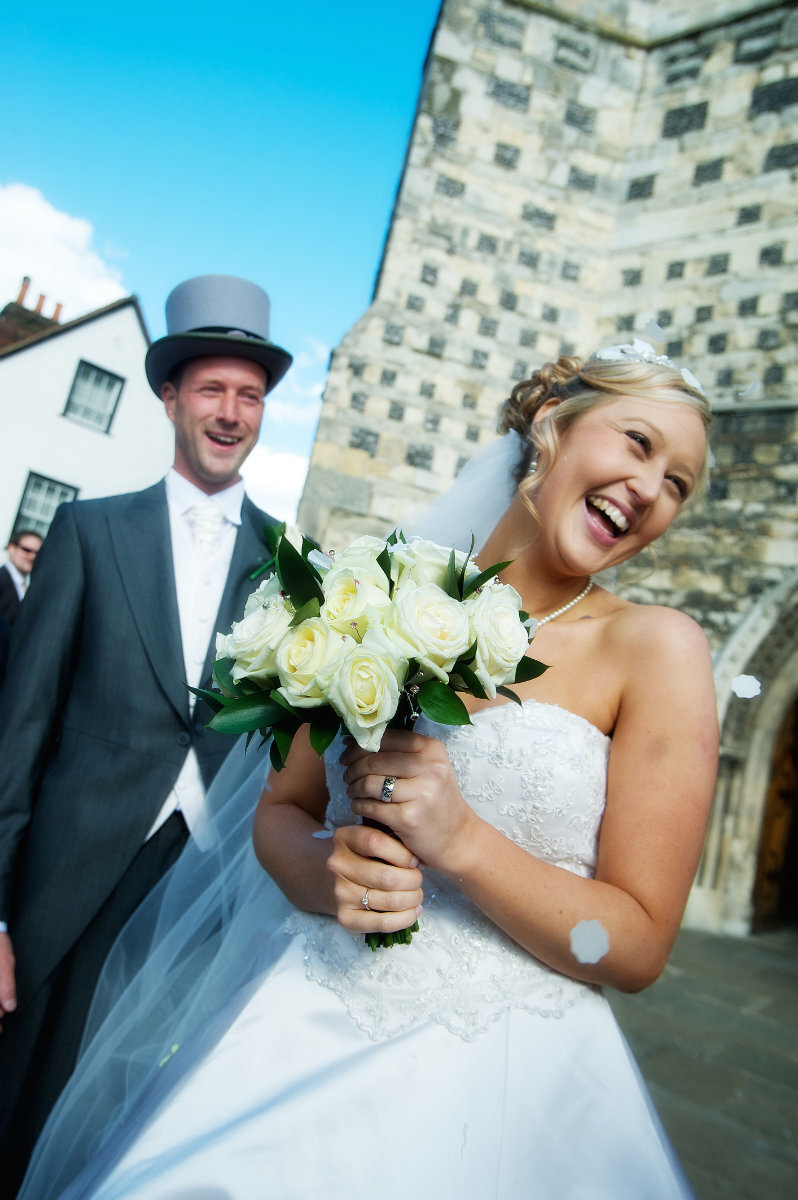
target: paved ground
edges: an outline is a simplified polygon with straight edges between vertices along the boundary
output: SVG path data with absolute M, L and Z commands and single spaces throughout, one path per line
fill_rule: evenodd
M 736 939 L 682 930 L 665 973 L 651 989 L 634 996 L 608 994 L 616 1015 L 637 1058 L 665 1126 L 700 1200 L 794 1200 L 798 1193 L 798 936 L 794 930 Z

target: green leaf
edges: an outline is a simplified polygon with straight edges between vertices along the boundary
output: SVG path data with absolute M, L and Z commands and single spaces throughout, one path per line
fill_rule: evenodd
M 418 706 L 427 717 L 439 723 L 449 725 L 464 725 L 471 724 L 468 712 L 464 704 L 452 689 L 438 680 L 432 680 L 422 685 L 417 692 L 415 699 Z
M 315 550 L 319 550 L 319 545 L 303 533 L 301 551 L 302 557 L 307 561 L 310 553 Z M 316 574 L 317 578 L 321 578 L 320 574 L 315 566 L 311 562 L 308 564 Z
M 475 538 L 472 531 L 470 547 L 467 555 L 458 576 L 458 596 L 462 599 L 465 585 L 466 572 L 474 550 L 475 542 Z
M 470 665 L 476 657 L 477 647 L 477 640 L 474 641 L 466 652 L 460 656 L 455 665 L 455 671 L 462 665 Z
M 455 666 L 452 673 L 458 675 L 463 681 L 465 687 L 457 690 L 464 690 L 479 699 L 486 699 L 488 698 L 484 688 L 474 671 L 469 666 L 459 661 Z
M 279 746 L 275 740 L 272 740 L 270 745 L 269 754 L 272 767 L 278 772 L 282 770 L 285 764 L 280 752 Z
M 277 552 L 276 561 L 278 574 L 283 587 L 295 608 L 300 608 L 314 598 L 323 603 L 324 598 L 315 569 L 311 566 L 293 546 L 287 538 L 281 538 Z
M 315 597 L 309 601 L 297 610 L 291 622 L 291 627 L 295 627 L 304 621 L 313 618 L 318 617 L 320 613 L 320 603 Z
M 528 656 L 524 656 L 518 664 L 513 682 L 520 683 L 535 679 L 539 677 L 550 668 L 548 665 L 541 662 Z
M 281 694 L 275 690 L 271 693 L 270 698 L 273 703 L 278 706 L 278 715 L 272 719 L 285 721 L 286 713 L 295 719 L 297 726 L 307 721 L 307 710 L 293 707 L 287 699 Z M 284 710 L 279 713 L 279 709 Z
M 497 687 L 497 694 L 500 694 L 513 701 L 518 705 L 522 707 L 522 702 L 515 692 L 505 686 L 501 685 Z
M 220 693 L 201 688 L 196 688 L 189 686 L 188 690 L 197 697 L 202 699 L 216 712 L 225 707 L 229 700 L 221 696 Z
M 309 738 L 312 747 L 320 757 L 334 740 L 340 728 L 341 723 L 337 715 L 328 710 L 317 710 L 318 714 L 311 720 Z
M 496 564 L 482 572 L 471 580 L 464 588 L 463 599 L 464 600 L 507 567 L 513 560 L 508 561 Z
M 388 544 L 394 544 L 389 541 L 376 559 L 377 565 L 381 568 L 384 573 L 389 586 L 389 594 L 392 594 L 393 588 L 393 582 L 391 578 L 391 559 L 388 548 Z
M 293 738 L 296 731 L 296 727 L 290 728 L 285 725 L 274 725 L 271 731 L 274 745 L 278 747 L 279 753 L 283 763 L 286 762 Z
M 231 673 L 236 661 L 228 656 L 215 661 L 213 665 L 213 676 L 222 693 L 226 696 L 231 697 L 236 697 L 240 695 L 240 690 L 232 678 Z
M 236 735 L 270 726 L 277 721 L 285 719 L 285 712 L 281 705 L 266 697 L 261 692 L 260 696 L 250 696 L 230 700 L 211 720 L 209 727 L 219 732 Z
M 447 595 L 457 600 L 460 600 L 460 592 L 458 586 L 458 574 L 456 566 L 456 558 L 454 549 L 451 549 L 443 583 L 443 589 Z
M 264 526 L 263 537 L 273 561 L 276 557 L 277 551 L 280 540 L 284 537 L 286 528 L 285 522 L 274 524 L 267 522 Z

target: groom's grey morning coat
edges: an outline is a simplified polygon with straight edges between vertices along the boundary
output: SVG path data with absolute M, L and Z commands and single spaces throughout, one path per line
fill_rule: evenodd
M 144 491 L 107 499 L 65 504 L 57 511 L 18 619 L 6 686 L 0 698 L 0 916 L 7 918 L 17 957 L 18 1001 L 24 1006 L 100 909 L 138 852 L 193 745 L 207 785 L 232 745 L 232 738 L 203 729 L 211 711 L 200 701 L 190 717 L 181 640 L 164 482 Z M 261 529 L 268 518 L 245 498 L 228 577 L 209 646 L 202 685 L 209 685 L 215 630 L 229 630 L 254 586 L 248 576 L 267 556 Z

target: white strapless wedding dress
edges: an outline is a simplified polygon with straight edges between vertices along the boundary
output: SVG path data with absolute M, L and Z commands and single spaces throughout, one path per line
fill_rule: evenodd
M 632 1057 L 600 991 L 554 972 L 518 948 L 445 880 L 427 871 L 421 930 L 411 945 L 373 953 L 329 918 L 293 911 L 281 927 L 279 954 L 269 945 L 267 966 L 253 961 L 252 978 L 194 1043 L 183 1048 L 165 1065 L 99 1183 L 67 1189 L 69 1198 L 160 1200 L 427 1200 L 661 1200 L 692 1195 L 657 1119 Z M 464 795 L 478 814 L 532 853 L 568 871 L 591 875 L 604 805 L 609 739 L 585 720 L 557 707 L 529 701 L 481 710 L 470 727 L 416 726 L 446 743 Z M 330 827 L 352 821 L 334 746 L 327 759 Z

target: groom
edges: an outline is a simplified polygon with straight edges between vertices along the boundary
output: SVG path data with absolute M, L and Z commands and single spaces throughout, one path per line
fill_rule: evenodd
M 203 276 L 179 284 L 165 304 L 168 334 L 148 348 L 146 375 L 175 429 L 174 463 L 165 480 L 139 493 L 62 505 L 56 514 L 16 624 L 0 713 L 0 1194 L 13 1198 L 43 1122 L 73 1068 L 97 975 L 121 926 L 178 855 L 190 834 L 202 845 L 205 792 L 231 746 L 230 739 L 205 729 L 211 713 L 201 700 L 194 706 L 185 684 L 209 686 L 216 630 L 228 630 L 254 586 L 249 575 L 266 558 L 262 530 L 267 517 L 244 495 L 239 468 L 257 441 L 266 395 L 288 371 L 292 356 L 269 340 L 269 298 L 257 285 L 231 276 Z

